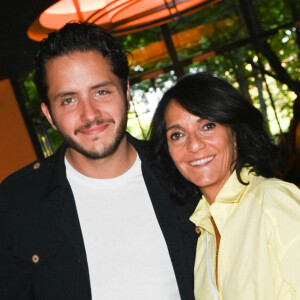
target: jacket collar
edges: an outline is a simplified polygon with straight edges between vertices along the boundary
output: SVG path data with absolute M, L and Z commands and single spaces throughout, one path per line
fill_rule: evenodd
M 126 134 L 128 142 L 133 145 L 133 146 L 137 152 L 142 162 L 146 162 L 149 150 L 148 146 L 147 148 L 148 141 L 143 140 L 139 140 L 135 138 L 130 134 L 127 132 Z
M 69 184 L 66 177 L 66 169 L 64 161 L 65 156 L 65 152 L 67 148 L 67 144 L 64 142 L 60 147 L 51 157 L 47 158 L 47 159 L 51 160 L 50 165 L 49 173 L 50 175 L 48 185 L 46 189 L 46 196 L 50 196 L 49 195 L 55 188 L 60 187 L 66 188 L 70 185 Z

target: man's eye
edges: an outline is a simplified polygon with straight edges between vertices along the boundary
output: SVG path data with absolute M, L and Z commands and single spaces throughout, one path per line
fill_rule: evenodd
M 170 139 L 173 140 L 177 140 L 181 138 L 182 137 L 182 133 L 178 132 L 174 132 L 176 133 L 171 134 Z
M 109 92 L 106 90 L 98 90 L 96 93 L 97 97 L 99 95 L 105 95 Z
M 70 104 L 74 102 L 74 98 L 69 98 L 65 99 L 62 101 L 62 105 L 66 105 Z
M 203 129 L 207 131 L 212 129 L 215 128 L 216 124 L 211 122 L 209 122 L 205 124 L 203 128 Z

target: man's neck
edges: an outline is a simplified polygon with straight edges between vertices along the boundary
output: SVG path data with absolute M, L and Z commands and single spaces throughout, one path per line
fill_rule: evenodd
M 86 176 L 94 178 L 104 179 L 113 178 L 121 175 L 127 171 L 134 163 L 137 155 L 135 148 L 127 141 L 126 137 L 124 137 L 116 151 L 111 155 L 104 158 L 98 159 L 92 159 L 87 157 L 73 149 L 67 147 L 66 154 L 66 158 L 71 165 L 79 172 Z

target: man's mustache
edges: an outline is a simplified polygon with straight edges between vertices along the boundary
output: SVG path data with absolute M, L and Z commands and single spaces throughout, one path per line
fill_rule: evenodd
M 80 132 L 87 129 L 91 128 L 94 125 L 99 125 L 105 123 L 115 123 L 115 121 L 111 118 L 106 119 L 98 118 L 93 121 L 87 122 L 83 125 L 79 127 L 74 130 L 74 134 L 76 135 Z

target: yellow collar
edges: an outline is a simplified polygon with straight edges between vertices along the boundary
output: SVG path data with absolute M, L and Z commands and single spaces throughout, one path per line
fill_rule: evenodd
M 246 183 L 250 183 L 247 185 L 245 185 L 239 182 L 236 174 L 236 170 L 232 173 L 228 180 L 222 188 L 220 192 L 218 194 L 215 200 L 215 202 L 224 203 L 234 203 L 239 202 L 241 198 L 248 188 L 254 177 L 255 176 L 253 172 L 250 173 L 251 168 L 249 167 L 247 168 L 243 168 L 241 171 L 241 179 Z
M 244 185 L 239 182 L 237 178 L 236 171 L 233 172 L 221 190 L 218 194 L 216 198 L 215 203 L 235 203 L 239 202 L 242 197 L 243 196 L 253 180 L 254 176 L 254 172 L 250 173 L 250 167 L 248 168 L 243 168 L 241 172 L 241 178 L 245 183 L 249 183 L 248 185 Z M 211 222 L 211 218 L 210 205 L 203 195 L 190 219 L 196 226 L 204 229 L 210 233 L 214 235 L 214 230 L 213 226 Z

